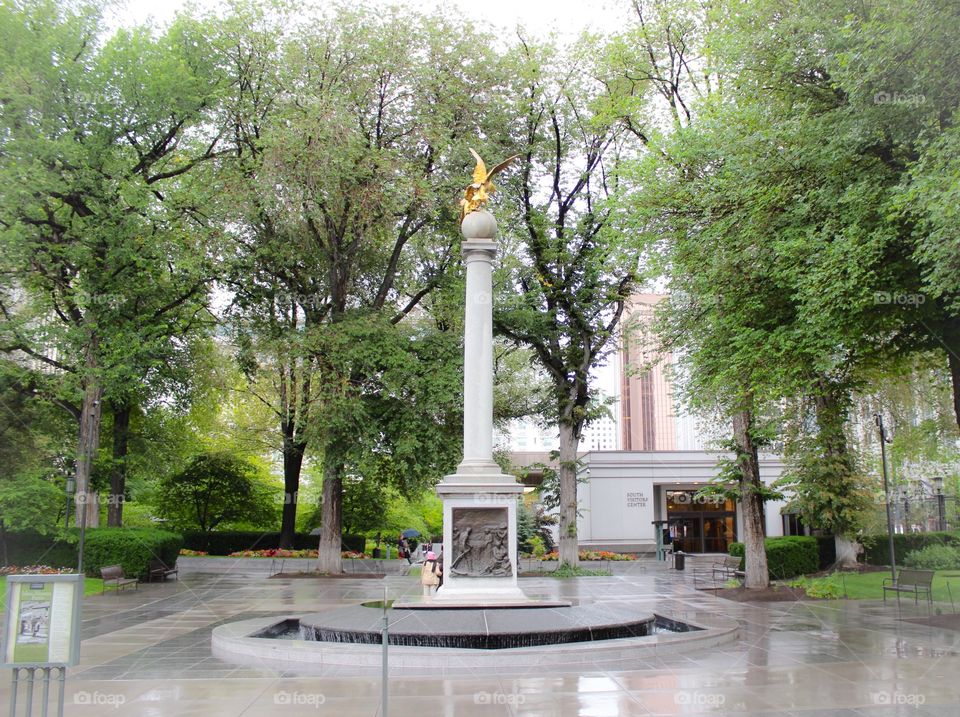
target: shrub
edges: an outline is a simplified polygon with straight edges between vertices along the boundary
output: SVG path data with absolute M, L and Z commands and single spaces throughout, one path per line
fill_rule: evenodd
M 960 549 L 951 545 L 935 545 L 931 544 L 919 550 L 913 551 L 907 554 L 904 559 L 904 563 L 907 567 L 930 570 L 946 570 L 960 568 Z
M 362 535 L 346 535 L 346 534 L 341 537 L 341 542 L 342 550 L 357 553 L 363 553 L 366 545 L 366 538 Z M 318 538 L 313 535 L 314 541 L 318 543 Z M 317 547 L 316 545 L 311 547 Z
M 805 577 L 798 578 L 788 583 L 790 587 L 799 587 L 804 589 L 807 596 L 816 599 L 839 599 L 844 596 L 842 587 L 837 572 L 827 577 L 812 579 Z
M 151 528 L 99 528 L 87 530 L 84 558 L 85 571 L 88 576 L 99 577 L 101 567 L 117 564 L 121 565 L 126 576 L 146 578 L 148 572 L 149 560 L 158 558 L 168 565 L 174 565 L 183 543 L 183 538 L 180 534 Z
M 819 557 L 819 569 L 823 570 L 833 565 L 837 561 L 836 552 L 836 541 L 834 536 L 813 536 L 817 542 Z
M 206 533 L 199 531 L 185 531 L 183 535 L 186 548 L 196 551 L 202 551 L 211 555 L 227 556 L 234 552 L 279 549 L 280 534 L 254 531 L 217 531 Z M 299 533 L 295 535 L 293 550 L 318 549 L 319 536 Z M 364 536 L 343 535 L 342 540 L 342 549 L 346 551 L 364 552 L 366 540 Z
M 899 561 L 909 553 L 920 550 L 930 545 L 945 545 L 960 547 L 960 534 L 948 532 L 930 532 L 922 533 L 894 534 L 894 547 Z M 889 537 L 885 534 L 863 536 L 860 540 L 864 547 L 864 562 L 869 565 L 886 566 L 890 564 L 889 545 Z
M 788 579 L 796 576 L 815 572 L 819 569 L 820 559 L 820 553 L 817 540 L 810 536 L 766 537 L 765 544 L 770 579 Z M 729 545 L 729 554 L 734 556 L 745 557 L 745 544 L 737 542 Z
M 56 567 L 77 567 L 77 558 L 76 531 L 72 531 L 65 537 L 57 537 L 50 535 L 44 535 L 30 531 L 5 533 L 5 551 L 0 552 L 0 559 L 6 553 L 6 565 L 31 565 L 38 564 Z

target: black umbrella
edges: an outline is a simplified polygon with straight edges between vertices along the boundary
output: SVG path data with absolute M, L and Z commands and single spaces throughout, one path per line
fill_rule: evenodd
M 408 529 L 403 531 L 401 535 L 405 538 L 418 537 L 421 535 L 419 531 L 415 529 Z

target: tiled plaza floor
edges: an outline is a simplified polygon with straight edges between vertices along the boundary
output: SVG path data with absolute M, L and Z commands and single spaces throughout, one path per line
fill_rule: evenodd
M 897 603 L 850 601 L 747 604 L 730 602 L 693 589 L 690 571 L 678 572 L 648 560 L 614 565 L 615 576 L 571 579 L 529 578 L 520 581 L 527 594 L 585 602 L 613 600 L 637 602 L 666 615 L 708 610 L 736 619 L 742 625 L 738 641 L 717 648 L 643 658 L 614 671 L 586 662 L 576 671 L 551 672 L 548 668 L 522 671 L 488 670 L 471 675 L 391 671 L 389 714 L 395 717 L 530 715 L 554 716 L 693 715 L 756 717 L 960 717 L 960 632 L 897 619 L 927 615 L 926 607 L 904 603 L 898 616 Z M 180 581 L 141 586 L 140 590 L 85 599 L 81 665 L 69 671 L 65 714 L 69 717 L 209 717 L 301 717 L 305 715 L 370 716 L 380 715 L 380 676 L 344 667 L 284 670 L 262 664 L 238 665 L 213 657 L 210 644 L 211 629 L 221 623 L 269 615 L 300 615 L 382 597 L 385 583 L 392 597 L 417 594 L 416 578 L 393 574 L 384 579 L 269 579 L 262 565 L 224 560 L 216 565 L 217 572 L 183 570 Z M 6 713 L 9 683 L 0 686 L 0 713 Z

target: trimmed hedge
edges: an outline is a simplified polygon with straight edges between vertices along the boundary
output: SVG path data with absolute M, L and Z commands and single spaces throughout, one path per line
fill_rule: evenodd
M 765 543 L 768 565 L 768 571 L 771 579 L 788 579 L 800 575 L 817 572 L 820 561 L 820 552 L 817 539 L 811 536 L 788 536 L 766 538 Z M 744 557 L 745 553 L 745 547 L 744 543 L 734 542 L 729 547 L 729 555 Z
M 87 530 L 84 565 L 86 574 L 92 577 L 99 577 L 101 567 L 118 564 L 122 566 L 126 577 L 147 578 L 150 560 L 159 558 L 168 565 L 173 565 L 176 561 L 184 541 L 180 534 L 152 528 L 100 528 Z
M 930 545 L 943 545 L 960 547 L 960 534 L 948 532 L 929 532 L 921 533 L 894 534 L 894 541 L 897 563 L 900 564 L 908 553 L 918 551 Z M 864 555 L 863 560 L 866 564 L 878 566 L 888 566 L 890 562 L 888 534 L 863 536 L 860 541 L 864 548 Z
M 836 561 L 836 541 L 834 536 L 813 536 L 817 542 L 819 557 L 819 569 L 824 570 L 833 565 Z
M 266 533 L 254 531 L 217 531 L 206 533 L 199 531 L 184 531 L 184 547 L 192 550 L 203 551 L 211 555 L 224 555 L 247 550 L 279 549 L 280 533 Z M 297 533 L 292 550 L 317 549 L 319 542 L 319 536 Z M 363 552 L 366 540 L 365 536 L 343 535 L 342 540 L 342 549 L 358 552 Z
M 5 564 L 13 566 L 44 565 L 60 568 L 77 567 L 77 548 L 76 541 L 77 531 L 70 531 L 74 534 L 71 539 L 64 539 L 51 535 L 43 535 L 33 532 L 5 533 L 5 542 L 7 559 Z M 0 550 L 0 560 L 3 554 Z

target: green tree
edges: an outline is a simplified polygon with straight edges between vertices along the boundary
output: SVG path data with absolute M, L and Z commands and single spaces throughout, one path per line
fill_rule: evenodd
M 594 398 L 589 379 L 590 370 L 603 364 L 616 347 L 616 337 L 625 302 L 637 284 L 639 249 L 625 230 L 610 201 L 619 186 L 618 162 L 629 150 L 632 138 L 620 122 L 605 112 L 605 86 L 597 80 L 596 47 L 585 41 L 564 55 L 548 45 L 535 45 L 522 40 L 513 53 L 515 83 L 507 104 L 498 110 L 503 116 L 514 117 L 500 153 L 519 153 L 521 160 L 518 180 L 510 184 L 503 210 L 506 215 L 505 252 L 494 309 L 494 328 L 502 337 L 531 349 L 550 384 L 548 419 L 559 428 L 560 562 L 573 566 L 578 562 L 576 506 L 576 453 L 585 424 L 593 417 Z
M 638 214 L 672 286 L 663 338 L 680 350 L 701 401 L 719 401 L 729 416 L 748 409 L 753 424 L 786 401 L 799 410 L 788 441 L 797 498 L 808 521 L 841 534 L 855 530 L 864 507 L 864 479 L 845 433 L 851 394 L 904 352 L 928 351 L 935 344 L 954 356 L 950 284 L 930 262 L 944 259 L 922 227 L 942 216 L 944 157 L 923 163 L 924 151 L 943 144 L 958 97 L 956 77 L 946 67 L 957 55 L 943 29 L 940 3 L 874 3 L 852 11 L 846 4 L 801 2 L 791 6 L 761 0 L 719 5 L 701 51 L 719 80 L 707 96 L 690 104 L 694 120 L 658 141 L 637 181 L 643 187 Z M 925 167 L 931 171 L 932 206 L 912 188 Z M 916 107 L 893 96 L 917 97 L 927 81 L 937 88 Z M 931 37 L 930 50 L 915 43 L 915 37 Z
M 208 253 L 195 220 L 200 199 L 180 193 L 185 173 L 216 154 L 220 140 L 212 110 L 219 79 L 210 61 L 209 29 L 183 16 L 157 36 L 144 29 L 121 30 L 106 38 L 98 6 L 41 2 L 0 7 L 2 127 L 0 142 L 0 233 L 5 281 L 0 299 L 0 347 L 9 354 L 43 364 L 59 377 L 51 396 L 78 421 L 77 486 L 79 518 L 85 507 L 87 524 L 98 525 L 98 503 L 91 491 L 91 467 L 99 444 L 102 404 L 126 405 L 129 386 L 169 356 L 169 347 L 188 332 L 205 298 L 204 259 Z
M 237 157 L 224 192 L 229 220 L 243 229 L 237 237 L 234 287 L 237 292 L 238 329 L 252 336 L 249 368 L 271 372 L 278 391 L 267 399 L 277 413 L 283 435 L 287 492 L 295 495 L 303 456 L 308 444 L 325 465 L 320 570 L 339 573 L 343 476 L 355 458 L 358 434 L 366 435 L 367 410 L 389 420 L 375 405 L 378 372 L 394 360 L 406 361 L 407 349 L 390 356 L 376 355 L 416 332 L 399 326 L 418 316 L 425 298 L 442 284 L 456 253 L 453 176 L 461 175 L 466 139 L 477 134 L 477 107 L 483 106 L 496 81 L 487 39 L 439 18 L 423 18 L 391 10 L 374 17 L 369 13 L 340 10 L 276 49 L 264 49 L 237 86 L 247 93 L 236 104 Z M 283 531 L 293 530 L 295 504 L 284 513 Z M 439 425 L 433 420 L 406 425 L 412 436 L 422 427 Z M 370 344 L 344 344 L 347 337 Z M 278 74 L 263 75 L 275 66 Z
M 168 519 L 174 527 L 182 529 L 197 529 L 207 533 L 224 524 L 237 523 L 249 523 L 260 525 L 269 522 L 272 516 L 273 498 L 255 466 L 247 460 L 225 453 L 212 452 L 199 455 L 192 459 L 185 469 L 160 481 L 155 498 L 157 514 Z
M 7 564 L 6 531 L 31 531 L 43 534 L 56 532 L 65 510 L 65 485 L 67 462 L 63 459 L 70 451 L 68 443 L 62 439 L 68 429 L 64 413 L 36 396 L 32 385 L 40 378 L 36 374 L 8 361 L 0 364 L 0 560 Z

